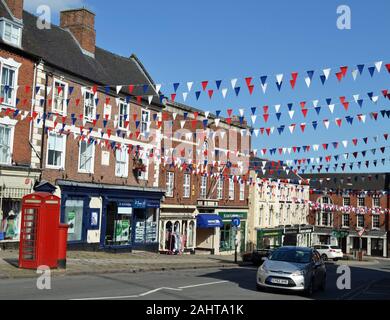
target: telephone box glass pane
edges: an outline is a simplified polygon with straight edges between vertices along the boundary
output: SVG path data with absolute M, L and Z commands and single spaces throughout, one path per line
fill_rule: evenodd
M 36 227 L 37 209 L 30 208 L 32 209 L 26 209 L 25 212 L 24 221 L 22 226 L 22 230 L 23 236 L 21 240 L 22 242 L 22 258 L 25 260 L 32 260 L 32 261 L 36 259 L 35 255 L 36 243 Z
M 68 241 L 81 241 L 82 239 L 83 216 L 84 200 L 67 200 L 65 204 L 65 223 L 69 225 L 68 232 Z

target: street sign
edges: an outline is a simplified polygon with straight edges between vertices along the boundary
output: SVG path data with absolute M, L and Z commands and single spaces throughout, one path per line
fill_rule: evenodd
M 241 221 L 240 220 L 239 218 L 233 218 L 231 222 L 232 225 L 236 227 L 240 226 Z

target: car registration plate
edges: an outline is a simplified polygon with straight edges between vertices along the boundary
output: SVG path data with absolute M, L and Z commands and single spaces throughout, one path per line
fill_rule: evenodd
M 282 279 L 272 278 L 271 281 L 272 283 L 277 284 L 288 285 L 289 281 L 288 283 L 288 280 Z

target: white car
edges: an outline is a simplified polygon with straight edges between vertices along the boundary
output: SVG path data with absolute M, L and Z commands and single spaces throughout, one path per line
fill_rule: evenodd
M 316 245 L 312 247 L 319 252 L 323 260 L 326 261 L 330 259 L 336 261 L 343 258 L 343 253 L 341 249 L 337 246 L 329 245 Z

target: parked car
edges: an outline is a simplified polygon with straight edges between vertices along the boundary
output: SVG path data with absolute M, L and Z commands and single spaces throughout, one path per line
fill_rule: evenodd
M 281 289 L 300 291 L 310 296 L 316 289 L 325 290 L 326 286 L 326 268 L 324 262 L 321 258 L 319 252 L 312 248 L 289 247 L 282 247 L 273 251 L 269 258 L 263 258 L 264 262 L 258 269 L 256 282 L 258 291 L 260 291 L 266 288 Z
M 312 247 L 319 252 L 323 260 L 326 261 L 330 259 L 336 261 L 343 258 L 343 253 L 341 249 L 337 246 L 327 245 L 316 245 Z

